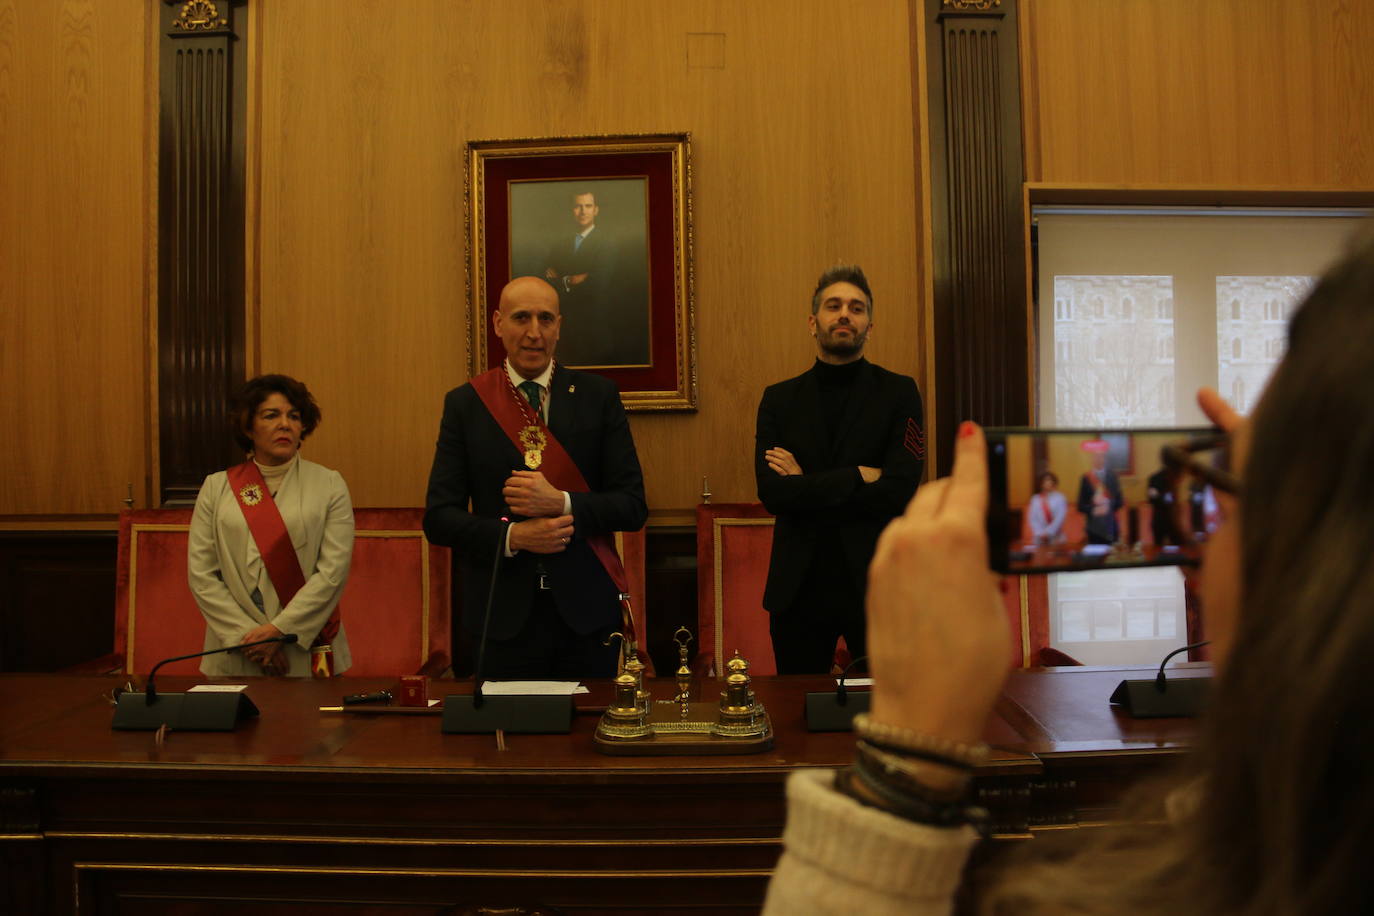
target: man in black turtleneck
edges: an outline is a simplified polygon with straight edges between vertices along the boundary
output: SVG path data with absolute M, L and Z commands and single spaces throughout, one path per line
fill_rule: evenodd
M 829 672 L 838 638 L 843 636 L 854 659 L 866 654 L 864 603 L 868 565 L 883 527 L 906 508 L 922 475 L 925 452 L 921 398 L 914 379 L 878 367 L 863 358 L 863 349 L 872 325 L 872 295 L 862 269 L 843 265 L 823 273 L 813 295 L 808 325 L 817 342 L 818 359 L 806 373 L 766 388 L 758 410 L 755 465 L 759 499 L 777 518 L 763 603 L 771 615 L 770 632 L 779 674 Z

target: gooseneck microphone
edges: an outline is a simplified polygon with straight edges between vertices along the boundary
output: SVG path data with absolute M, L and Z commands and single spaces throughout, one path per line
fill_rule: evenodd
M 1167 681 L 1165 673 L 1165 668 L 1170 659 L 1181 653 L 1209 645 L 1210 640 L 1204 640 L 1183 646 L 1167 654 L 1161 662 L 1155 681 L 1155 687 L 1158 692 L 1163 693 L 1167 690 Z
M 474 669 L 474 681 L 473 704 L 474 708 L 482 707 L 484 700 L 481 675 L 488 638 L 488 631 L 496 588 L 499 565 L 505 552 L 507 532 L 511 524 L 508 517 L 502 517 L 493 565 L 476 663 Z
M 163 665 L 172 662 L 190 659 L 272 643 L 293 644 L 298 642 L 298 637 L 295 633 L 278 636 L 252 642 L 239 644 L 165 659 L 157 663 L 148 675 L 145 693 L 145 702 L 150 706 L 157 702 L 157 695 L 154 684 L 154 679 L 157 672 Z

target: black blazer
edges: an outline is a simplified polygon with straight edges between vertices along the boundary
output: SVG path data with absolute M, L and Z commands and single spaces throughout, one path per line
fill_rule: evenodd
M 903 512 L 921 478 L 925 454 L 922 406 L 915 380 L 866 362 L 857 377 L 843 425 L 833 450 L 817 418 L 820 391 L 813 370 L 766 388 L 759 405 L 755 449 L 755 466 L 759 500 L 777 517 L 763 602 L 769 612 L 783 612 L 792 604 L 807 570 L 814 563 L 843 558 L 845 572 L 852 577 L 860 595 L 866 592 L 867 571 L 879 534 L 890 520 Z M 804 474 L 781 477 L 766 464 L 765 450 L 778 446 L 791 450 Z M 881 478 L 866 485 L 857 468 L 862 465 L 882 468 Z
M 586 541 L 587 535 L 642 528 L 647 517 L 642 472 L 616 385 L 604 377 L 555 366 L 550 385 L 550 430 L 577 464 L 591 491 L 571 494 L 575 537 L 563 553 L 540 556 L 524 551 L 500 560 L 489 638 L 506 639 L 518 633 L 528 616 L 536 587 L 536 562 L 542 562 L 562 616 L 577 633 L 588 633 L 619 620 L 618 591 Z M 454 548 L 462 581 L 463 625 L 471 634 L 480 632 L 497 549 L 504 550 L 504 525 L 500 519 L 511 514 L 500 492 L 507 477 L 524 467 L 522 453 L 504 433 L 469 383 L 447 393 L 427 494 L 424 531 L 431 542 Z

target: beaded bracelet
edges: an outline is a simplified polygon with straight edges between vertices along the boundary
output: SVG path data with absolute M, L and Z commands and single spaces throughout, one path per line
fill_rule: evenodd
M 986 743 L 970 744 L 923 734 L 911 730 L 874 722 L 868 713 L 861 713 L 853 718 L 853 728 L 855 735 L 875 746 L 893 753 L 911 756 L 963 770 L 972 770 L 987 760 L 990 750 Z

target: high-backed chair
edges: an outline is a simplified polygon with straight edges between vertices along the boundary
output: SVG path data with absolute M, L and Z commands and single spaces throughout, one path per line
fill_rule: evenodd
M 722 503 L 697 505 L 698 627 L 695 650 L 697 671 L 721 674 L 725 662 L 738 650 L 750 663 L 752 675 L 770 675 L 777 672 L 769 632 L 769 615 L 762 605 L 772 543 L 774 518 L 758 503 Z
M 339 604 L 352 655 L 351 676 L 394 676 L 417 673 L 438 674 L 448 667 L 450 620 L 449 550 L 428 544 L 421 529 L 422 508 L 408 509 L 355 509 L 355 540 L 350 576 Z M 108 668 L 130 673 L 146 673 L 161 659 L 200 650 L 206 626 L 187 584 L 187 542 L 192 509 L 127 510 L 121 513 L 116 588 L 115 651 Z M 163 666 L 168 674 L 196 674 L 200 663 L 194 659 Z
M 625 569 L 628 582 L 632 615 L 640 659 L 646 666 L 645 676 L 655 677 L 654 665 L 648 651 L 649 632 L 647 623 L 646 594 L 646 531 L 642 528 L 632 532 L 615 532 L 615 544 Z

